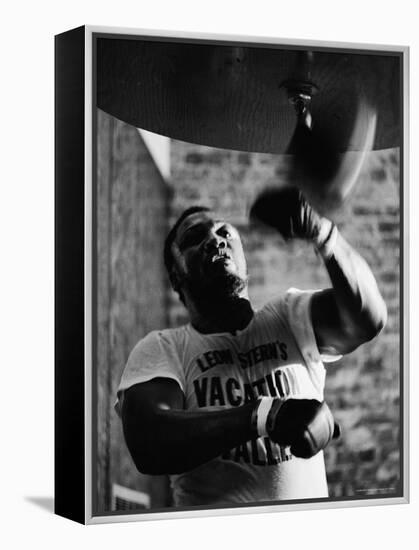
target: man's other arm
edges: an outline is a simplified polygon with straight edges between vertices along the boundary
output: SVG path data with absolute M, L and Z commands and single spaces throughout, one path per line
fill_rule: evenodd
M 386 307 L 374 277 L 366 262 L 345 240 L 341 235 L 337 234 L 333 249 L 330 254 L 324 257 L 324 262 L 332 283 L 333 288 L 324 290 L 313 295 L 311 308 L 313 326 L 319 350 L 324 353 L 335 353 L 342 354 L 349 353 L 362 344 L 374 338 L 384 327 L 387 317 Z
M 183 410 L 184 402 L 184 394 L 176 382 L 167 378 L 156 378 L 144 383 L 139 383 L 126 390 L 122 407 L 122 418 L 124 434 L 128 448 L 138 470 L 143 473 L 153 475 L 182 473 L 192 469 L 251 439 L 261 436 L 268 436 L 275 442 L 282 446 L 290 446 L 293 455 L 304 458 L 310 458 L 327 446 L 330 441 L 338 435 L 332 414 L 326 403 L 311 399 L 289 399 L 285 401 L 275 398 L 267 397 L 244 405 L 223 410 L 211 411 Z
M 251 427 L 251 418 L 255 402 L 238 407 L 219 411 L 184 411 L 184 394 L 176 382 L 168 378 L 155 378 L 148 382 L 137 384 L 126 390 L 122 408 L 122 420 L 125 439 L 129 450 L 138 470 L 147 474 L 175 474 L 190 470 L 214 458 L 237 445 L 256 436 Z

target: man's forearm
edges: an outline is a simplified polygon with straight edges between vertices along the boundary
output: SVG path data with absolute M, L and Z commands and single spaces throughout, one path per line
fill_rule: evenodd
M 326 446 L 330 440 L 338 435 L 332 414 L 326 404 L 314 399 L 298 399 L 290 398 L 285 400 L 269 397 L 262 397 L 245 405 L 217 411 L 179 409 L 175 407 L 155 406 L 144 408 L 137 394 L 130 393 L 128 401 L 124 401 L 122 416 L 125 437 L 129 450 L 138 470 L 143 473 L 152 475 L 181 473 L 191 470 L 248 441 L 260 437 L 268 437 L 274 442 L 282 446 L 290 446 L 291 451 L 296 457 L 310 458 Z
M 341 235 L 337 234 L 333 249 L 323 258 L 333 286 L 335 303 L 342 327 L 351 335 L 364 341 L 371 339 L 383 328 L 387 317 L 386 307 L 372 272 L 366 262 L 346 241 Z
M 241 406 L 221 411 L 188 411 L 172 409 L 155 411 L 148 420 L 143 418 L 140 425 L 136 426 L 136 415 L 128 414 L 124 423 L 124 430 L 128 446 L 138 469 L 144 473 L 153 474 L 174 474 L 190 470 L 216 457 L 230 449 L 257 436 L 251 425 L 251 418 L 255 402 Z M 138 434 L 131 438 L 130 434 Z

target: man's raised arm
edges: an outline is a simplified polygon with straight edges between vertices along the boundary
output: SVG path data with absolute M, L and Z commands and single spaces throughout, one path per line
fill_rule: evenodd
M 258 199 L 252 209 L 251 216 L 277 229 L 286 240 L 297 238 L 312 242 L 322 257 L 331 280 L 332 287 L 315 294 L 312 300 L 312 322 L 319 350 L 323 353 L 342 354 L 349 353 L 365 342 L 375 337 L 384 327 L 387 317 L 387 310 L 372 273 L 366 262 L 344 239 L 339 233 L 335 225 L 328 219 L 319 215 L 307 202 L 300 191 L 295 188 L 287 188 L 277 191 L 267 192 Z
M 314 294 L 312 301 L 312 321 L 319 349 L 323 353 L 337 353 L 344 354 L 352 351 L 362 344 L 374 338 L 384 327 L 387 317 L 387 310 L 372 273 L 366 262 L 343 238 L 333 227 L 331 232 L 335 231 L 333 247 L 328 251 L 326 242 L 324 251 L 320 247 L 320 252 L 324 260 L 333 288 Z

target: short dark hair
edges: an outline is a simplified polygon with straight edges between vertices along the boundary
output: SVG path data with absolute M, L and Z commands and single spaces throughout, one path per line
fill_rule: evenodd
M 165 240 L 164 247 L 164 262 L 168 275 L 172 283 L 171 275 L 174 262 L 174 258 L 172 252 L 172 245 L 176 237 L 177 230 L 185 218 L 191 215 L 200 212 L 210 212 L 211 208 L 199 205 L 190 207 L 183 211 L 169 232 Z

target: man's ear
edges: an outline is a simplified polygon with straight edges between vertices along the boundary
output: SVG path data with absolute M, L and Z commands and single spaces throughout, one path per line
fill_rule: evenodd
M 181 286 L 181 278 L 180 276 L 173 267 L 169 275 L 170 282 L 173 289 L 179 296 L 179 297 L 183 304 L 185 304 L 185 301 L 183 292 Z
M 180 290 L 181 280 L 179 275 L 174 267 L 173 266 L 169 274 L 169 278 L 173 289 L 177 292 L 181 291 Z
M 181 261 L 181 255 L 176 243 L 174 242 L 172 245 L 173 262 L 169 274 L 169 278 L 173 289 L 182 297 L 182 291 L 181 289 L 183 278 L 181 271 L 177 265 L 177 262 Z

